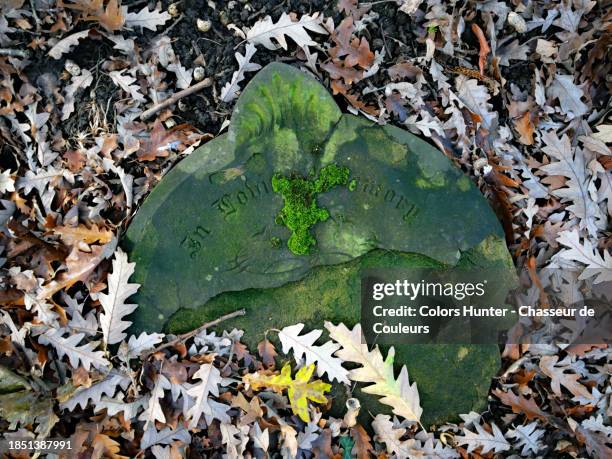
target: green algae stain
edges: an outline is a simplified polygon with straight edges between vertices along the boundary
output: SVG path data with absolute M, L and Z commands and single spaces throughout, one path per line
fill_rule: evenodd
M 446 180 L 442 172 L 439 172 L 434 175 L 430 177 L 418 177 L 415 181 L 416 186 L 422 189 L 427 189 L 440 188 L 446 186 Z
M 457 181 L 457 187 L 458 187 L 460 191 L 465 192 L 469 191 L 471 183 L 469 179 L 465 176 L 461 176 Z
M 360 133 L 362 137 L 368 145 L 374 145 L 378 147 L 369 150 L 369 154 L 373 157 L 389 165 L 398 165 L 405 161 L 408 154 L 408 150 L 406 146 L 394 140 L 385 130 L 379 129 L 375 126 L 373 127 L 369 126 L 360 130 Z
M 319 176 L 315 180 L 310 180 L 299 177 L 286 177 L 279 174 L 273 175 L 272 184 L 273 191 L 280 194 L 284 201 L 284 206 L 276 218 L 277 223 L 287 226 L 293 232 L 288 241 L 288 248 L 297 255 L 304 255 L 309 253 L 312 246 L 317 243 L 309 230 L 317 223 L 329 219 L 329 213 L 326 209 L 318 207 L 316 200 L 316 195 L 326 192 L 337 185 L 348 185 L 349 169 L 335 164 L 330 164 L 321 169 Z

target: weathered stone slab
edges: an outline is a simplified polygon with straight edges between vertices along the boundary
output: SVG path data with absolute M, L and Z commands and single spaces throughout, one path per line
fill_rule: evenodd
M 228 325 L 244 327 L 246 341 L 256 343 L 266 330 L 302 321 L 319 328 L 325 319 L 353 324 L 359 320 L 359 300 L 351 286 L 359 282 L 360 266 L 396 266 L 451 267 L 461 264 L 507 267 L 511 284 L 511 260 L 504 243 L 501 228 L 483 196 L 441 152 L 406 131 L 390 126 L 379 126 L 357 117 L 341 114 L 333 99 L 318 82 L 289 66 L 271 63 L 254 78 L 238 101 L 228 134 L 211 141 L 176 166 L 151 193 L 130 226 L 124 244 L 136 266 L 134 281 L 143 284 L 136 299 L 140 306 L 133 316 L 135 330 L 160 330 L 172 316 L 169 326 L 174 332 L 195 328 L 205 320 L 245 306 L 250 312 L 247 317 Z M 466 352 L 455 346 L 436 347 L 404 346 L 397 353 L 399 361 L 406 362 L 423 395 L 424 410 L 436 419 L 476 407 L 498 366 L 499 354 L 495 346 L 473 347 Z M 462 394 L 452 404 L 442 395 L 441 380 L 463 381 L 463 388 L 443 389 Z

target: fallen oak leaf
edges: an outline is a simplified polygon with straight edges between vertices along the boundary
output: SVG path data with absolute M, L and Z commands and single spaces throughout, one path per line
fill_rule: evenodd
M 407 79 L 410 80 L 417 80 L 423 76 L 423 71 L 418 67 L 408 62 L 402 62 L 404 63 L 399 63 L 392 66 L 387 69 L 387 72 L 392 81 L 398 81 Z
M 517 395 L 511 390 L 505 392 L 499 389 L 492 391 L 501 401 L 505 405 L 511 407 L 513 412 L 519 414 L 524 414 L 529 421 L 536 418 L 546 421 L 548 417 L 546 413 L 540 409 L 533 398 L 528 399 L 521 395 Z
M 185 123 L 174 126 L 170 129 L 165 129 L 161 121 L 158 119 L 153 123 L 153 128 L 148 139 L 140 139 L 140 149 L 136 154 L 139 160 L 144 161 L 153 161 L 159 157 L 168 157 L 171 151 L 182 151 L 192 144 L 200 140 L 204 135 L 195 130 L 191 125 Z
M 79 41 L 89 36 L 90 29 L 84 31 L 78 32 L 70 35 L 57 42 L 48 52 L 48 55 L 56 59 L 60 59 L 62 55 L 69 52 L 74 46 L 78 45 Z
M 106 435 L 101 433 L 97 433 L 93 439 L 92 443 L 93 447 L 92 458 L 100 458 L 104 457 L 112 459 L 129 459 L 129 456 L 123 456 L 118 454 L 120 451 L 120 444 Z
M 528 110 L 520 117 L 514 121 L 515 129 L 520 135 L 518 141 L 524 145 L 533 145 L 534 141 L 534 126 L 532 122 L 531 114 Z
M 404 122 L 408 116 L 408 111 L 406 108 L 406 102 L 404 98 L 403 99 L 399 93 L 393 93 L 385 98 L 385 106 L 389 112 L 397 116 L 400 122 Z
M 210 396 L 219 397 L 219 385 L 221 382 L 221 374 L 219 370 L 211 364 L 202 364 L 193 377 L 202 380 L 187 390 L 188 394 L 194 398 L 194 404 L 189 409 L 187 413 L 187 418 L 190 419 L 189 429 L 196 428 L 201 417 L 204 416 L 208 425 L 216 416 L 211 403 Z M 223 405 L 226 411 L 230 408 L 227 406 Z
M 341 12 L 343 12 L 346 16 L 350 15 L 356 22 L 360 19 L 370 10 L 371 6 L 367 4 L 359 5 L 358 0 L 339 0 L 337 5 L 337 9 Z
M 336 326 L 326 320 L 325 325 L 331 338 L 343 347 L 335 355 L 347 362 L 353 362 L 362 366 L 349 372 L 349 380 L 371 384 L 362 389 L 363 392 L 383 397 L 378 401 L 393 408 L 393 413 L 420 424 L 420 419 L 423 410 L 420 406 L 420 399 L 416 383 L 410 384 L 407 367 L 403 366 L 397 379 L 395 378 L 393 365 L 394 359 L 394 347 L 390 348 L 385 359 L 377 346 L 371 352 L 362 339 L 361 325 L 357 323 L 351 331 L 342 323 Z
M 573 146 L 569 136 L 565 133 L 560 139 L 554 131 L 547 131 L 542 133 L 541 138 L 545 145 L 540 148 L 551 159 L 550 163 L 540 167 L 540 170 L 551 176 L 561 176 L 569 179 L 559 183 L 563 184 L 552 189 L 551 193 L 560 198 L 562 202 L 570 202 L 566 209 L 580 219 L 579 228 L 585 228 L 593 235 L 597 233 L 601 224 L 598 220 L 602 220 L 602 213 L 596 202 L 591 196 L 589 189 L 590 185 L 589 169 L 585 165 L 585 155 L 580 149 Z
M 63 121 L 67 120 L 72 112 L 74 111 L 75 95 L 79 89 L 86 89 L 93 81 L 93 77 L 91 72 L 86 69 L 82 69 L 80 74 L 72 77 L 71 83 L 65 88 L 64 104 L 62 108 L 62 115 L 61 120 Z
M 565 248 L 557 255 L 562 259 L 579 262 L 586 266 L 578 279 L 583 279 L 594 278 L 593 283 L 595 284 L 608 282 L 612 280 L 612 256 L 608 251 L 604 250 L 602 256 L 596 246 L 595 248 L 588 238 L 584 238 L 583 242 L 580 241 L 581 238 L 578 229 L 576 229 L 559 232 L 557 240 Z
M 292 410 L 303 422 L 310 422 L 310 416 L 308 410 L 308 400 L 319 403 L 326 403 L 327 399 L 324 394 L 331 389 L 331 385 L 320 380 L 310 381 L 315 369 L 314 364 L 302 367 L 296 374 L 294 379 L 291 378 L 291 366 L 287 362 L 279 374 L 274 374 L 270 375 L 263 372 L 259 372 L 243 375 L 243 381 L 247 387 L 257 391 L 267 388 L 279 393 L 287 390 L 288 396 Z
M 93 351 L 98 344 L 95 342 L 88 342 L 80 346 L 79 344 L 85 336 L 84 332 L 73 334 L 67 337 L 63 337 L 63 329 L 50 328 L 44 333 L 38 336 L 38 340 L 40 344 L 47 345 L 52 345 L 56 350 L 61 359 L 65 354 L 68 358 L 72 367 L 77 369 L 80 364 L 87 370 L 92 366 L 100 370 L 109 369 L 110 363 L 104 356 L 104 351 Z
M 538 423 L 535 421 L 527 425 L 518 426 L 514 429 L 509 429 L 505 436 L 515 439 L 515 448 L 522 448 L 521 453 L 521 457 L 529 457 L 529 450 L 537 456 L 543 445 L 539 439 L 546 432 L 542 429 L 537 429 Z
M 307 31 L 310 31 L 321 34 L 328 34 L 327 30 L 321 25 L 322 19 L 317 12 L 312 15 L 305 14 L 298 20 L 294 21 L 291 16 L 283 12 L 278 21 L 274 23 L 271 17 L 267 16 L 255 23 L 246 33 L 247 41 L 256 45 L 262 45 L 268 49 L 275 50 L 280 46 L 287 51 L 287 46 L 286 37 L 291 38 L 299 47 L 304 48 L 308 46 L 315 46 L 318 44 L 311 39 Z M 276 40 L 278 46 L 273 43 L 272 39 Z
M 316 363 L 317 367 L 317 376 L 322 377 L 325 373 L 331 382 L 335 379 L 342 383 L 349 384 L 348 374 L 348 370 L 342 367 L 342 360 L 332 355 L 340 348 L 340 345 L 329 340 L 320 346 L 314 344 L 321 336 L 322 330 L 313 330 L 305 334 L 300 335 L 304 327 L 303 323 L 285 327 L 278 331 L 278 336 L 282 346 L 282 352 L 287 354 L 292 350 L 297 364 L 305 359 L 305 366 Z
M 578 85 L 574 84 L 572 75 L 555 74 L 553 81 L 547 89 L 547 93 L 550 97 L 557 98 L 561 106 L 561 111 L 571 119 L 575 117 L 579 117 L 587 113 L 588 107 L 581 99 L 584 95 L 583 85 Z
M 121 6 L 118 0 L 110 0 L 104 8 L 104 0 L 77 0 L 76 2 L 66 4 L 61 1 L 57 3 L 60 6 L 80 11 L 84 20 L 99 22 L 107 31 L 111 32 L 119 30 L 123 27 L 125 20 L 124 10 Z
M 258 344 L 258 352 L 263 362 L 266 367 L 274 367 L 275 363 L 275 358 L 277 355 L 274 345 L 267 339 L 265 339 Z
M 256 395 L 248 402 L 242 393 L 243 392 L 239 392 L 233 397 L 232 401 L 231 406 L 240 408 L 245 414 L 241 415 L 240 420 L 241 424 L 244 425 L 251 424 L 258 419 L 263 417 L 264 413 L 260 405 L 259 399 Z
M 108 293 L 99 293 L 98 298 L 103 310 L 99 320 L 103 335 L 105 344 L 115 344 L 121 342 L 126 336 L 125 329 L 131 325 L 131 322 L 123 320 L 124 317 L 130 314 L 136 309 L 137 305 L 126 303 L 126 300 L 137 291 L 140 286 L 139 284 L 129 283 L 129 277 L 134 273 L 135 263 L 129 263 L 127 255 L 119 248 L 115 253 L 115 257 L 112 263 L 112 271 L 108 277 Z
M 344 19 L 338 27 L 332 34 L 332 39 L 337 45 L 329 49 L 329 53 L 335 62 L 340 61 L 340 58 L 344 57 L 344 67 L 353 67 L 357 65 L 363 69 L 367 69 L 371 67 L 374 62 L 375 56 L 370 50 L 369 43 L 365 38 L 352 37 L 355 30 L 353 18 L 349 17 Z
M 512 447 L 510 444 L 504 437 L 500 429 L 493 423 L 491 423 L 493 434 L 486 431 L 482 426 L 475 422 L 474 425 L 476 432 L 473 432 L 466 428 L 463 429 L 464 435 L 462 436 L 456 436 L 455 439 L 459 445 L 467 444 L 468 446 L 467 452 L 470 453 L 478 448 L 482 448 L 481 454 L 485 454 L 491 451 L 497 453 L 508 450 Z
M 69 246 L 74 246 L 82 242 L 86 244 L 91 244 L 97 242 L 105 244 L 111 241 L 113 237 L 113 233 L 108 230 L 99 228 L 95 223 L 89 229 L 85 224 L 80 224 L 76 227 L 64 226 L 57 226 L 52 229 L 52 233 L 59 236 L 64 243 Z
M 120 71 L 112 71 L 108 74 L 114 83 L 132 97 L 135 101 L 139 102 L 143 102 L 147 99 L 140 93 L 138 85 L 133 84 L 136 80 L 136 78 L 129 75 L 124 75 L 125 69 Z
M 357 95 L 351 93 L 342 94 L 344 97 L 354 109 L 358 110 L 368 115 L 375 116 L 379 116 L 380 112 L 375 106 L 368 105 L 361 101 Z
M 166 11 L 161 12 L 157 9 L 149 10 L 147 4 L 137 13 L 128 13 L 125 17 L 125 27 L 139 27 L 148 29 L 155 32 L 158 26 L 164 25 L 167 21 L 171 19 L 171 15 Z
M 481 28 L 477 24 L 473 23 L 471 26 L 472 31 L 476 36 L 479 42 L 480 49 L 479 52 L 479 66 L 480 74 L 484 76 L 484 69 L 486 61 L 488 55 L 491 50 L 489 46 L 486 38 Z
M 366 431 L 361 425 L 357 424 L 350 429 L 351 436 L 355 442 L 353 450 L 356 454 L 357 459 L 369 459 L 374 450 L 370 437 Z
M 148 398 L 146 408 L 141 414 L 138 419 L 140 421 L 145 421 L 144 430 L 147 430 L 148 426 L 150 425 L 154 427 L 156 420 L 165 425 L 166 421 L 166 418 L 159 400 L 163 400 L 165 395 L 165 390 L 172 390 L 172 385 L 163 374 L 159 373 L 155 382 L 155 384 Z
M 424 458 L 431 459 L 453 459 L 459 457 L 455 450 L 447 447 L 440 440 L 436 440 L 432 435 L 428 436 L 422 435 L 420 440 L 413 438 L 402 440 L 406 435 L 408 429 L 397 427 L 389 415 L 377 414 L 371 424 L 376 436 L 376 440 L 385 444 L 387 453 L 398 459 Z M 474 458 L 480 458 L 481 456 L 474 455 Z
M 582 377 L 578 374 L 564 372 L 570 367 L 566 366 L 560 367 L 556 365 L 558 361 L 559 357 L 555 355 L 551 356 L 543 356 L 540 360 L 540 368 L 544 374 L 551 379 L 551 387 L 556 396 L 562 397 L 561 386 L 562 386 L 569 390 L 574 396 L 594 400 L 594 396 L 587 390 L 588 389 L 577 381 Z
M 320 65 L 321 68 L 326 71 L 330 75 L 333 80 L 343 79 L 346 85 L 351 85 L 358 82 L 362 79 L 364 75 L 364 71 L 344 66 L 344 64 L 338 64 L 332 61 L 330 61 Z
M 59 291 L 70 287 L 79 281 L 85 281 L 89 276 L 106 256 L 105 246 L 92 246 L 90 253 L 83 252 L 75 247 L 65 260 L 66 264 L 66 271 L 61 273 L 53 280 L 42 287 L 39 291 L 37 296 L 40 300 L 49 298 Z M 114 243 L 111 241 L 108 245 Z
M 244 80 L 244 72 L 251 72 L 259 70 L 262 67 L 258 64 L 250 62 L 256 51 L 256 47 L 251 43 L 247 43 L 244 56 L 240 53 L 236 52 L 235 57 L 239 65 L 238 70 L 234 72 L 231 81 L 229 82 L 222 88 L 220 96 L 221 101 L 228 102 L 238 97 L 238 93 L 240 90 L 239 83 Z

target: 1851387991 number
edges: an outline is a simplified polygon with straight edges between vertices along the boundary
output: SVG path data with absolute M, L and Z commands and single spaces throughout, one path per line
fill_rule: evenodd
M 4 439 L 0 440 L 0 454 L 3 453 L 22 451 L 60 452 L 72 450 L 71 439 L 40 439 L 42 440 L 27 438 L 14 438 L 12 439 Z

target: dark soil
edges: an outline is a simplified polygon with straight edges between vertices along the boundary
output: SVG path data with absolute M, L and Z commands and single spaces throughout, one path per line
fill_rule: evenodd
M 216 133 L 224 120 L 230 116 L 233 104 L 218 103 L 212 94 L 219 95 L 222 87 L 230 80 L 238 65 L 234 56 L 236 52 L 244 53 L 245 45 L 242 38 L 234 35 L 226 25 L 233 24 L 242 30 L 268 15 L 275 21 L 285 12 L 294 12 L 300 16 L 307 13 L 321 12 L 327 16 L 342 17 L 335 7 L 336 1 L 257 0 L 249 1 L 216 2 L 216 9 L 212 9 L 205 0 L 187 0 L 178 6 L 185 17 L 171 30 L 169 35 L 173 41 L 173 49 L 183 64 L 188 68 L 198 65 L 194 62 L 200 54 L 204 60 L 203 66 L 207 77 L 213 78 L 214 86 L 184 100 L 185 111 L 176 113 L 185 121 L 206 132 Z M 279 60 L 290 62 L 297 60 L 291 56 L 296 49 L 293 44 L 288 52 L 271 51 L 259 46 L 253 61 L 263 66 L 270 62 Z M 205 33 L 198 30 L 196 24 L 197 18 L 211 21 L 211 29 Z M 243 87 L 254 74 L 247 74 Z
M 232 104 L 218 104 L 213 97 L 213 93 L 219 94 L 221 89 L 232 77 L 237 65 L 234 55 L 237 51 L 243 53 L 245 45 L 242 38 L 236 36 L 225 25 L 233 24 L 241 29 L 252 27 L 254 23 L 268 15 L 276 22 L 284 11 L 299 15 L 317 12 L 334 19 L 336 26 L 345 18 L 336 8 L 337 1 L 259 0 L 250 1 L 216 2 L 217 10 L 210 8 L 205 0 L 187 0 L 179 6 L 186 17 L 169 32 L 174 41 L 173 47 L 184 66 L 192 66 L 199 53 L 204 57 L 206 74 L 214 79 L 214 86 L 184 100 L 187 109 L 179 114 L 184 120 L 205 131 L 215 133 L 223 121 L 231 115 Z M 382 3 L 372 8 L 380 17 L 364 31 L 372 51 L 380 51 L 386 47 L 386 61 L 401 61 L 405 58 L 415 56 L 418 45 L 410 33 L 410 20 L 406 15 L 397 13 L 395 4 Z M 273 61 L 296 62 L 295 45 L 289 40 L 289 50 L 268 50 L 260 46 L 252 61 L 263 66 Z M 385 73 L 375 76 L 362 85 L 384 86 L 388 79 Z M 196 28 L 197 18 L 210 20 L 212 24 L 210 31 L 203 33 Z M 328 36 L 311 34 L 324 50 L 330 41 Z M 347 106 L 345 100 L 340 97 L 336 99 L 341 107 Z M 243 87 L 254 74 L 247 74 Z M 375 30 L 375 34 L 370 34 L 369 29 Z M 375 96 L 370 97 L 375 102 Z
M 172 40 L 175 53 L 186 68 L 193 68 L 201 64 L 207 76 L 213 79 L 213 86 L 182 100 L 173 110 L 178 122 L 187 122 L 203 132 L 216 134 L 224 121 L 230 117 L 234 103 L 217 102 L 222 88 L 231 78 L 238 65 L 234 56 L 236 52 L 244 53 L 245 42 L 226 26 L 232 24 L 242 30 L 252 27 L 257 21 L 269 15 L 276 22 L 284 11 L 300 15 L 319 12 L 326 17 L 332 17 L 337 27 L 345 16 L 336 7 L 338 1 L 264 0 L 216 1 L 213 9 L 207 0 L 185 0 L 177 3 L 181 18 L 170 21 L 156 33 L 148 30 L 130 36 L 145 55 L 154 37 L 166 33 Z M 69 58 L 82 68 L 89 69 L 94 75 L 94 82 L 87 91 L 79 91 L 75 105 L 75 114 L 62 127 L 66 139 L 73 139 L 76 133 L 86 132 L 91 124 L 93 102 L 101 108 L 108 126 L 115 125 L 114 103 L 118 101 L 119 91 L 99 64 L 110 55 L 120 56 L 111 43 L 99 34 L 93 33 L 59 61 L 43 53 L 36 53 L 26 71 L 29 81 L 44 93 L 50 79 L 60 78 L 65 61 Z M 424 45 L 415 38 L 424 34 L 410 17 L 398 11 L 395 2 L 383 2 L 373 6 L 371 10 L 379 16 L 360 33 L 368 40 L 372 52 L 385 52 L 382 69 L 374 76 L 352 86 L 357 95 L 366 87 L 382 88 L 390 81 L 385 69 L 394 64 L 425 54 Z M 289 50 L 268 50 L 260 45 L 252 61 L 263 66 L 273 61 L 299 64 L 295 44 L 288 40 Z M 504 76 L 523 90 L 530 87 L 532 72 L 525 61 L 504 69 Z M 471 50 L 478 50 L 477 40 L 467 27 L 462 39 Z M 325 35 L 311 34 L 324 51 L 330 46 L 331 38 Z M 358 97 L 367 104 L 378 106 L 380 92 Z M 199 31 L 196 24 L 198 19 L 211 20 L 211 29 L 207 32 Z M 456 66 L 458 60 L 438 54 L 437 59 Z M 83 21 L 71 33 L 87 29 L 91 24 Z M 144 1 L 123 2 L 137 10 Z M 336 101 L 345 110 L 347 103 L 343 97 L 337 95 Z M 496 109 L 501 109 L 501 97 L 491 99 Z M 247 73 L 241 87 L 245 86 L 255 73 Z M 161 6 L 166 10 L 172 1 L 164 0 Z

